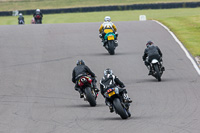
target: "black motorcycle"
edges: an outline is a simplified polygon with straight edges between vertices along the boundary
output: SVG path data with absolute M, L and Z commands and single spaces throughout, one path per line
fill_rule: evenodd
M 131 114 L 129 110 L 130 103 L 124 102 L 124 98 L 123 100 L 120 90 L 118 86 L 114 87 L 112 87 L 108 88 L 106 92 L 104 94 L 105 97 L 109 99 L 110 102 L 111 100 L 113 108 L 117 115 L 118 113 L 122 119 L 126 119 L 131 116 Z
M 41 16 L 37 14 L 34 18 L 35 20 L 35 24 L 42 24 L 42 17 Z
M 22 19 L 18 21 L 18 24 L 21 25 L 25 24 L 24 19 L 23 21 Z

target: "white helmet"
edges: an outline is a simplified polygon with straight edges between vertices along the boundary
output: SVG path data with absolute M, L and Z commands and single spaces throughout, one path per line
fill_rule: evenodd
M 19 16 L 22 16 L 22 13 L 19 13 Z
M 40 9 L 36 9 L 36 12 L 40 12 Z
M 104 19 L 105 22 L 108 22 L 106 21 L 110 22 L 111 20 L 110 16 L 106 16 Z
M 106 68 L 108 69 L 104 70 L 104 75 L 108 75 L 108 74 L 112 75 L 113 73 L 113 72 L 110 68 Z

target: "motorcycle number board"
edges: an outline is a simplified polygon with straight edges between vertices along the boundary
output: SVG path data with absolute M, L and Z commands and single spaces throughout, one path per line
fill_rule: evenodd
M 108 96 L 110 97 L 114 95 L 115 93 L 115 91 L 113 91 L 109 93 Z
M 108 40 L 114 40 L 114 36 L 108 36 Z

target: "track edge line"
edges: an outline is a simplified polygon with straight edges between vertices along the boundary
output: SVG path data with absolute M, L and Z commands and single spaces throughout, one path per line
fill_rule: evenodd
M 167 30 L 171 35 L 174 39 L 179 45 L 185 53 L 187 57 L 191 62 L 199 75 L 200 75 L 200 70 L 195 60 L 194 59 L 189 53 L 184 46 L 180 41 L 175 35 L 171 30 L 170 32 L 170 29 L 166 26 L 160 22 L 156 20 L 151 20 L 157 23 Z

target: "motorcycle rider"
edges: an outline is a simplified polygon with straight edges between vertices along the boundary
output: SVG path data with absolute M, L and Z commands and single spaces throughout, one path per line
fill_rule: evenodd
M 120 95 L 121 95 L 124 101 L 124 102 L 131 103 L 132 101 L 128 96 L 126 89 L 122 89 L 125 87 L 124 83 L 120 81 L 118 77 L 114 75 L 112 70 L 108 68 L 105 70 L 104 71 L 104 75 L 102 79 L 101 81 L 100 79 L 100 87 L 101 93 L 105 99 L 105 102 L 108 107 L 109 105 L 110 112 L 111 112 L 115 111 L 113 109 L 112 102 L 108 101 L 110 100 L 104 96 L 104 94 L 107 90 L 107 89 L 111 87 L 115 87 L 118 86 L 122 88 L 119 88 Z
M 31 20 L 31 24 L 35 24 L 35 21 L 34 16 Z
M 152 60 L 153 59 L 157 59 L 162 65 L 162 53 L 158 46 L 154 46 L 154 43 L 152 41 L 148 41 L 146 45 L 147 48 L 144 50 L 144 54 L 143 57 L 142 57 L 145 64 L 149 71 L 149 74 L 147 75 L 152 75 L 152 69 L 150 65 L 150 64 Z M 162 66 L 161 69 L 163 72 L 165 68 Z
M 37 16 L 38 15 L 41 17 L 39 18 L 41 22 L 42 25 L 42 20 L 43 16 L 42 11 L 41 13 L 40 9 L 36 9 L 36 10 L 33 15 L 34 19 L 37 20 L 38 19 Z
M 88 66 L 86 66 L 83 60 L 78 60 L 77 62 L 77 66 L 73 69 L 72 76 L 72 82 L 75 83 L 75 90 L 79 92 L 80 94 L 80 98 L 83 98 L 84 95 L 83 94 L 82 90 L 81 90 L 79 85 L 78 84 L 78 80 L 83 76 L 91 75 L 92 82 L 94 90 L 97 92 L 99 91 L 99 90 L 96 85 L 96 81 L 97 82 L 95 78 L 95 74 L 92 72 Z
M 116 46 L 118 46 L 118 42 L 117 39 L 118 35 L 116 25 L 115 27 L 114 23 L 111 22 L 111 17 L 110 16 L 106 16 L 104 19 L 104 21 L 101 25 L 99 29 L 99 36 L 102 40 L 103 44 L 103 46 L 105 46 L 105 42 L 104 37 L 107 33 L 112 32 L 116 35 L 115 42 Z
M 24 22 L 22 23 L 25 24 L 24 18 L 22 14 L 23 13 L 19 13 L 18 22 L 18 24 L 21 24 L 20 21 Z

